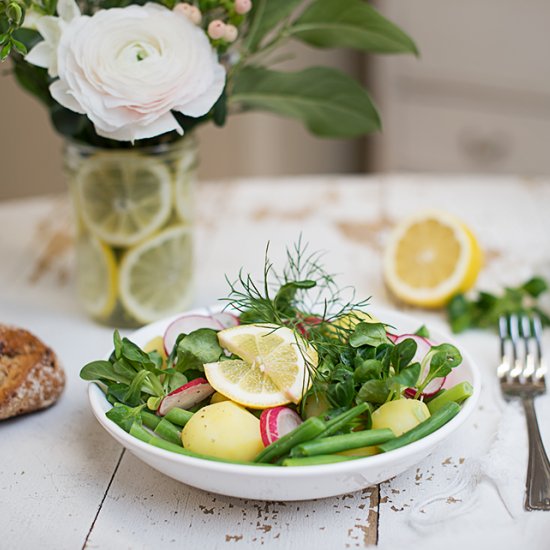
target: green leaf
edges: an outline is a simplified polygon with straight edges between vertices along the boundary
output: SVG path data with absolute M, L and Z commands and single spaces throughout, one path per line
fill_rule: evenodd
M 113 371 L 123 379 L 126 379 L 130 381 L 136 376 L 136 370 L 124 359 L 122 358 L 118 360 L 115 360 L 112 364 Z
M 164 374 L 158 369 L 154 360 L 138 346 L 127 338 L 123 338 L 120 352 L 123 358 L 127 361 L 137 370 L 145 369 L 149 371 L 154 372 L 157 374 Z
M 50 115 L 53 125 L 57 132 L 67 137 L 73 137 L 77 135 L 86 127 L 87 116 L 72 111 L 63 107 L 57 103 L 55 103 L 51 106 Z
M 357 403 L 366 402 L 379 404 L 383 404 L 387 400 L 389 393 L 389 386 L 387 380 L 369 380 L 362 385 L 357 395 Z
M 454 333 L 460 333 L 471 327 L 472 323 L 472 318 L 470 305 L 464 294 L 457 294 L 447 303 L 447 313 L 451 328 Z
M 390 361 L 394 368 L 396 373 L 398 373 L 411 362 L 415 355 L 417 350 L 417 342 L 411 338 L 407 338 L 396 345 L 391 352 L 390 357 Z
M 24 61 L 20 58 L 14 57 L 12 59 L 14 63 L 13 67 L 14 71 L 14 75 L 19 85 L 28 92 L 33 95 L 49 108 L 54 104 L 49 92 L 49 78 L 46 69 L 34 66 Z
M 225 125 L 227 117 L 227 97 L 225 88 L 220 97 L 215 104 L 212 110 L 213 121 L 217 126 L 222 127 Z
M 345 0 L 345 7 L 342 0 L 315 0 L 304 12 L 289 29 L 291 35 L 313 46 L 323 48 L 352 48 L 377 53 L 409 53 L 418 54 L 417 47 L 411 38 L 399 28 L 381 15 L 373 8 L 363 0 Z
M 430 338 L 430 334 L 429 331 L 425 325 L 422 325 L 415 333 L 415 334 L 424 338 Z
M 11 39 L 4 44 L 0 51 L 0 58 L 1 60 L 5 60 L 9 54 L 11 50 Z
M 548 285 L 546 281 L 540 277 L 534 277 L 522 285 L 522 289 L 526 291 L 531 297 L 537 298 L 547 290 L 548 290 Z
M 185 372 L 189 370 L 195 370 L 204 371 L 203 366 L 206 363 L 217 362 L 224 351 L 219 344 L 216 331 L 211 329 L 203 328 L 195 331 L 185 336 L 179 343 L 177 349 L 177 359 L 174 368 L 180 372 Z
M 137 373 L 124 396 L 123 402 L 130 406 L 136 406 L 140 404 L 141 398 L 142 386 L 151 373 L 145 370 L 140 371 L 142 372 Z
M 15 49 L 22 55 L 26 55 L 27 53 L 27 49 L 25 45 L 21 42 L 13 38 L 12 39 L 12 44 Z
M 352 404 L 355 396 L 355 392 L 353 372 L 349 369 L 340 365 L 333 372 L 331 376 L 331 383 L 328 389 L 327 396 L 330 402 L 333 406 L 348 407 Z
M 306 280 L 304 281 L 293 281 L 285 284 L 280 287 L 273 301 L 275 307 L 279 312 L 292 314 L 293 309 L 292 305 L 297 292 L 302 289 L 310 289 L 316 286 L 316 282 L 311 280 Z
M 370 379 L 375 379 L 379 378 L 382 372 L 383 368 L 381 361 L 374 359 L 367 359 L 356 366 L 354 373 L 354 381 L 357 383 L 363 383 Z
M 122 356 L 122 340 L 120 336 L 119 330 L 115 330 L 113 335 L 114 347 L 114 357 L 119 360 Z
M 379 116 L 367 92 L 352 78 L 334 69 L 322 67 L 316 67 L 293 73 L 283 73 L 257 67 L 246 67 L 235 74 L 233 93 L 230 103 L 240 105 L 245 109 L 259 109 L 302 120 L 309 130 L 318 136 L 347 138 L 354 137 L 373 132 L 380 128 Z
M 362 322 L 357 324 L 354 331 L 350 336 L 349 343 L 354 349 L 366 345 L 376 347 L 383 344 L 387 344 L 389 341 L 386 334 L 385 325 L 381 323 L 368 323 Z
M 110 410 L 106 412 L 106 416 L 120 427 L 128 433 L 134 421 L 140 419 L 140 413 L 143 407 L 143 406 L 132 408 L 121 404 L 117 404 Z
M 303 0 L 255 0 L 253 10 L 251 13 L 251 20 L 250 29 L 244 47 L 250 51 L 256 51 L 263 38 L 277 27 L 283 21 L 288 18 L 297 7 L 301 4 Z
M 420 375 L 421 369 L 421 363 L 416 362 L 406 368 L 402 369 L 400 373 L 397 375 L 387 380 L 392 384 L 396 383 L 402 386 L 407 387 L 415 387 L 418 381 Z
M 451 344 L 444 343 L 437 346 L 433 346 L 423 361 L 429 361 L 429 370 L 427 375 L 417 390 L 421 393 L 428 384 L 434 379 L 444 377 L 450 374 L 451 370 L 459 365 L 462 361 L 462 357 L 458 349 Z
M 92 381 L 110 381 L 119 382 L 127 384 L 131 384 L 131 380 L 124 374 L 115 372 L 112 364 L 108 361 L 98 360 L 89 363 L 82 368 L 80 372 L 80 376 L 83 380 Z

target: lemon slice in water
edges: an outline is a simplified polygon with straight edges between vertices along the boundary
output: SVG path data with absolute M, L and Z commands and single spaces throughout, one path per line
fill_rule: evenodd
M 161 318 L 167 315 L 183 311 L 188 304 L 190 298 L 192 267 L 192 236 L 189 226 L 175 226 L 165 230 L 128 251 L 122 259 L 119 280 L 121 301 L 128 312 L 140 322 L 147 323 Z
M 117 298 L 117 268 L 115 256 L 111 249 L 94 237 L 84 233 L 79 239 L 77 248 L 77 259 L 79 276 L 77 278 L 77 290 L 81 303 L 90 316 L 100 319 L 108 317 L 115 307 Z
M 79 208 L 86 226 L 97 236 L 107 243 L 117 246 L 130 246 L 139 242 L 157 230 L 165 223 L 171 212 L 172 189 L 170 172 L 163 163 L 137 155 L 123 154 L 105 154 L 91 157 L 83 164 L 75 179 Z

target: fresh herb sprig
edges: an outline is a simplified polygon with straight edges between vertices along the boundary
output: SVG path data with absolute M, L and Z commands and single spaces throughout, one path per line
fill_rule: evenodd
M 227 298 L 222 298 L 227 304 L 227 308 L 239 312 L 241 323 L 263 323 L 289 327 L 307 337 L 308 341 L 320 352 L 341 347 L 341 338 L 336 337 L 352 334 L 351 326 L 355 323 L 340 326 L 332 325 L 332 331 L 327 331 L 327 327 L 339 318 L 348 317 L 350 321 L 369 304 L 369 299 L 356 300 L 354 288 L 337 286 L 334 274 L 327 272 L 322 263 L 323 251 L 309 252 L 308 247 L 300 238 L 292 247 L 287 249 L 287 265 L 281 273 L 277 272 L 269 257 L 269 244 L 266 250 L 262 280 L 257 283 L 250 274 L 245 274 L 241 271 L 236 281 L 231 281 L 226 277 L 230 290 Z
M 520 286 L 505 288 L 501 296 L 482 291 L 478 293 L 477 297 L 470 299 L 463 294 L 458 294 L 451 299 L 447 306 L 448 319 L 454 333 L 459 333 L 469 329 L 497 329 L 499 316 L 524 313 L 528 314 L 538 314 L 544 326 L 550 326 L 550 316 L 541 309 L 539 302 L 539 298 L 548 291 L 549 286 L 546 280 L 538 275 L 530 279 Z

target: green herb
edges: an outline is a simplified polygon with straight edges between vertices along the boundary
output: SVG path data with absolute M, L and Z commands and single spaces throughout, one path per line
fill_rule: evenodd
M 550 317 L 541 308 L 538 301 L 541 295 L 548 291 L 548 283 L 541 277 L 534 277 L 518 287 L 505 288 L 500 296 L 482 291 L 473 299 L 469 299 L 463 294 L 458 294 L 451 299 L 447 306 L 448 319 L 454 333 L 459 333 L 472 328 L 486 329 L 497 329 L 499 316 L 522 313 L 539 315 L 544 326 L 550 326 Z
M 136 420 L 140 419 L 140 416 L 143 406 L 133 407 L 133 408 L 120 404 L 116 404 L 113 408 L 106 412 L 106 416 L 124 430 L 124 431 L 129 432 L 132 425 Z
M 430 334 L 429 331 L 425 325 L 421 325 L 414 334 L 420 336 L 424 338 L 430 338 Z
M 354 332 L 349 336 L 349 343 L 354 349 L 365 345 L 375 347 L 389 342 L 386 332 L 385 326 L 381 323 L 369 323 L 361 322 L 356 325 Z
M 456 347 L 450 344 L 445 343 L 437 346 L 433 346 L 423 360 L 423 367 L 429 365 L 427 374 L 417 389 L 417 395 L 421 394 L 428 384 L 437 378 L 441 378 L 450 374 L 451 370 L 457 366 L 462 362 L 462 356 Z
M 208 363 L 217 362 L 223 354 L 223 350 L 219 344 L 216 331 L 206 328 L 201 328 L 180 339 L 176 347 L 176 360 L 173 368 L 179 372 L 184 373 L 190 370 L 204 371 L 203 364 Z

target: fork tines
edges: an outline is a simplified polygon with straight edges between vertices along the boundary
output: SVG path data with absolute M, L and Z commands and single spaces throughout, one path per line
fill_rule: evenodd
M 539 316 L 534 316 L 511 314 L 512 315 L 499 317 L 499 329 L 501 362 L 497 370 L 497 374 L 501 382 L 509 382 L 519 384 L 529 383 L 544 387 L 544 377 L 546 373 L 546 368 L 542 354 L 542 324 Z

